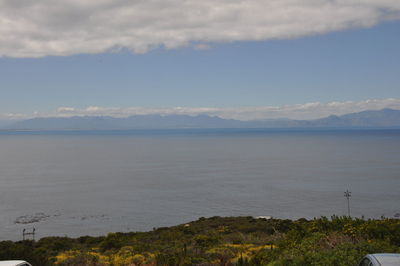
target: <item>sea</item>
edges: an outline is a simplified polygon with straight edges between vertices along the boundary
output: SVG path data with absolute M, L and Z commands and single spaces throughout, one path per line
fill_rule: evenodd
M 268 216 L 293 219 L 348 215 L 349 207 L 351 216 L 368 219 L 384 217 L 395 218 L 400 216 L 400 130 L 376 129 L 364 130 L 301 130 L 241 129 L 183 129 L 179 130 L 87 131 L 0 131 L 0 240 L 22 240 L 22 231 L 31 232 L 34 227 L 36 239 L 48 236 L 66 236 L 75 237 L 87 235 L 95 236 L 115 232 L 147 231 L 156 228 L 186 223 L 203 217 L 220 216 Z M 351 192 L 348 202 L 344 194 L 347 190 Z

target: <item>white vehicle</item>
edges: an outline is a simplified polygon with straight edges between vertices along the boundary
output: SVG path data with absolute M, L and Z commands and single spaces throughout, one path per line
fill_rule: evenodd
M 398 253 L 379 253 L 375 254 L 369 254 L 364 257 L 361 261 L 359 265 L 360 266 L 399 266 L 400 264 L 400 254 Z
M 0 261 L 0 266 L 32 266 L 32 265 L 25 261 L 19 260 L 10 260 L 8 261 Z

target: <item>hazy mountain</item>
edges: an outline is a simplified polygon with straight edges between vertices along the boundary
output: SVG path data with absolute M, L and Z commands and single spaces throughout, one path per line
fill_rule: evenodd
M 1 128 L 16 130 L 100 130 L 123 129 L 163 129 L 186 128 L 358 128 L 381 127 L 400 127 L 400 110 L 384 109 L 383 110 L 354 113 L 338 116 L 333 115 L 325 118 L 312 120 L 298 120 L 282 119 L 243 121 L 222 118 L 214 116 L 202 115 L 195 116 L 183 115 L 138 115 L 125 118 L 104 117 L 92 117 L 92 116 L 61 118 L 37 118 L 20 121 Z
M 118 127 L 114 118 L 110 117 L 76 117 L 60 118 L 52 118 L 54 117 L 46 118 L 37 118 L 20 121 L 7 127 L 8 129 L 27 130 L 64 130 L 75 129 L 80 130 L 103 129 L 109 129 Z
M 8 127 L 14 124 L 16 122 L 13 120 L 0 120 L 0 129 L 3 128 Z
M 125 118 L 103 117 L 84 116 L 82 117 L 77 116 L 66 118 L 37 118 L 25 120 L 7 126 L 7 129 L 22 130 L 101 130 L 124 129 L 138 129 L 189 128 L 218 128 L 241 127 L 242 121 L 224 119 L 205 115 L 194 116 L 182 115 L 169 115 L 165 116 L 157 115 L 138 115 Z
M 324 127 L 400 127 L 400 110 L 386 109 L 376 111 L 366 111 L 355 113 L 348 114 L 340 116 L 335 116 L 333 115 L 325 118 L 309 121 L 308 120 L 306 124 L 309 126 Z

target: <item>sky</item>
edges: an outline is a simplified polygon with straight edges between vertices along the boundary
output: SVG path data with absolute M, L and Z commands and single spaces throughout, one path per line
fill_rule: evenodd
M 400 109 L 400 0 L 187 0 L 113 0 L 81 1 L 75 0 L 53 1 L 1 0 L 0 6 L 0 120 L 48 116 L 99 115 L 125 116 L 139 114 L 207 114 L 242 120 L 286 117 L 300 119 L 308 119 L 373 109 L 391 108 Z

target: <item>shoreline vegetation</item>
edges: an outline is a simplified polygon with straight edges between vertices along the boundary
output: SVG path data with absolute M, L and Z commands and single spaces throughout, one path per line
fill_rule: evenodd
M 365 254 L 387 252 L 400 252 L 400 220 L 387 218 L 373 219 L 352 218 L 345 216 L 338 216 L 315 218 L 311 220 L 301 219 L 296 220 L 280 219 L 271 219 L 248 217 L 216 217 L 207 218 L 203 217 L 195 221 L 175 226 L 156 228 L 148 232 L 114 233 L 96 237 L 84 236 L 78 238 L 60 237 L 46 237 L 36 241 L 29 240 L 13 242 L 5 241 L 0 241 L 0 260 L 21 259 L 27 260 L 33 265 L 45 266 L 50 265 L 87 265 L 91 266 L 154 265 L 356 265 Z

